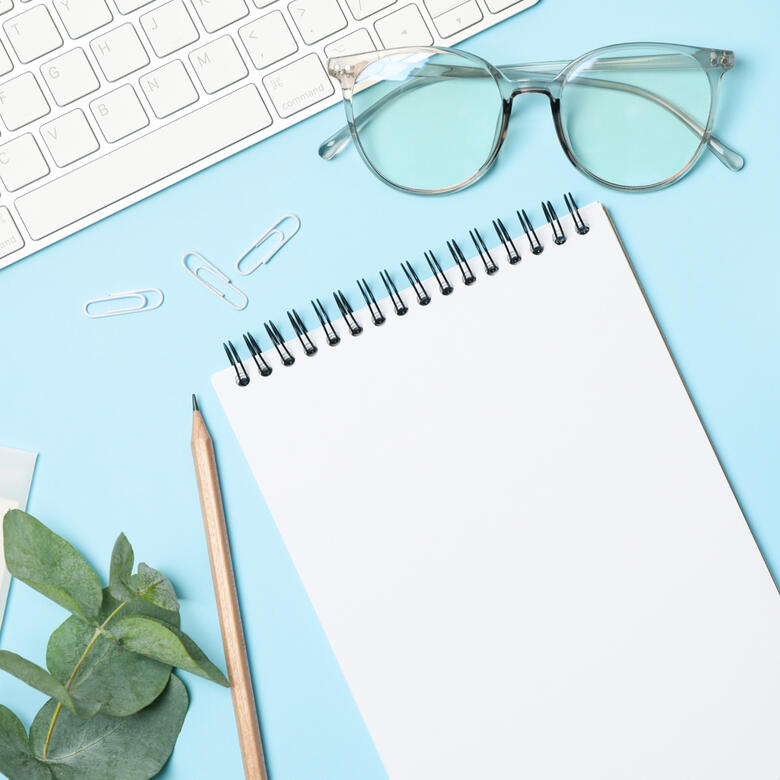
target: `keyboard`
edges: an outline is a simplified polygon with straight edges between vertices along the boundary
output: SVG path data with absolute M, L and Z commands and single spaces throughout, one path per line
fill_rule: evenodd
M 309 116 L 341 100 L 339 85 L 326 74 L 326 58 L 381 48 L 429 44 L 449 46 L 535 4 L 536 0 L 273 0 L 0 0 L 0 269 Z

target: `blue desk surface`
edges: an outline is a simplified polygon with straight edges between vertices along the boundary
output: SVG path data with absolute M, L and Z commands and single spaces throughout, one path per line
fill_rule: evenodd
M 543 0 L 538 6 L 464 44 L 494 62 L 569 58 L 600 45 L 635 40 L 657 40 L 731 48 L 737 52 L 737 67 L 725 77 L 718 133 L 747 157 L 744 171 L 731 174 L 708 153 L 684 182 L 654 195 L 628 195 L 600 188 L 573 170 L 557 143 L 545 98 L 525 96 L 498 164 L 481 183 L 455 196 L 424 199 L 395 192 L 372 178 L 353 151 L 328 164 L 315 154 L 320 141 L 344 120 L 338 106 L 0 273 L 0 443 L 41 452 L 28 508 L 78 546 L 105 577 L 112 541 L 124 530 L 142 559 L 170 575 L 181 595 L 184 627 L 221 666 L 223 655 L 190 455 L 190 393 L 197 392 L 216 443 L 267 753 L 273 780 L 372 780 L 386 776 L 262 497 L 210 386 L 209 375 L 225 365 L 221 342 L 274 317 L 280 323 L 286 309 L 341 286 L 354 296 L 359 274 L 376 283 L 378 269 L 412 258 L 477 224 L 486 228 L 497 214 L 515 225 L 514 208 L 525 207 L 540 222 L 539 200 L 572 190 L 581 205 L 599 198 L 610 208 L 680 367 L 766 557 L 780 575 L 780 265 L 776 248 L 780 223 L 776 32 L 780 27 L 780 7 L 765 0 L 743 9 L 728 0 L 660 0 L 642 4 L 611 0 Z M 229 692 L 184 673 L 192 702 L 178 745 L 162 776 L 170 780 L 241 777 L 241 763 Z M 225 268 L 276 217 L 290 210 L 302 216 L 303 230 L 273 263 L 242 282 L 252 301 L 244 312 L 232 311 L 192 281 L 178 264 L 184 250 L 198 250 Z M 65 614 L 23 585 L 13 584 L 0 644 L 43 663 L 46 639 Z M 83 301 L 109 292 L 151 286 L 165 290 L 165 305 L 152 313 L 94 321 L 81 314 Z M 44 699 L 2 674 L 0 700 L 29 722 Z

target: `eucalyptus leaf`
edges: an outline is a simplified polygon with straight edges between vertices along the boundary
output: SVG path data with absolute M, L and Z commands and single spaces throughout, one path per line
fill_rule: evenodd
M 96 618 L 102 602 L 101 587 L 98 575 L 74 547 L 30 515 L 20 510 L 10 510 L 4 517 L 4 546 L 6 563 L 12 575 L 70 611 L 88 618 Z
M 172 673 L 173 665 L 228 687 L 227 678 L 180 629 L 179 603 L 173 586 L 163 574 L 141 562 L 133 575 L 134 553 L 126 537 L 120 533 L 111 556 L 110 586 L 102 591 L 98 576 L 84 558 L 66 541 L 24 512 L 13 510 L 3 518 L 5 557 L 10 573 L 74 613 L 53 632 L 47 648 L 48 671 L 9 651 L 0 651 L 0 667 L 51 697 L 35 718 L 28 737 L 18 717 L 0 705 L 0 771 L 13 780 L 146 780 L 157 775 L 170 756 L 188 707 L 188 695 L 182 682 Z
M 106 587 L 103 592 L 103 603 L 97 621 L 89 624 L 75 616 L 65 621 L 51 636 L 47 650 L 47 668 L 59 681 L 68 680 L 99 626 L 105 626 L 77 673 L 71 686 L 71 694 L 74 700 L 86 706 L 90 702 L 96 703 L 103 713 L 116 716 L 130 715 L 152 702 L 166 686 L 171 670 L 171 666 L 118 646 L 118 640 L 112 632 L 112 626 L 119 621 L 120 616 L 143 614 L 170 624 L 175 628 L 179 628 L 180 618 L 178 613 L 164 610 L 136 596 L 129 602 L 117 601 Z
M 122 618 L 112 630 L 123 647 L 138 653 L 154 658 L 228 687 L 229 683 L 224 675 L 204 654 L 191 638 L 171 626 L 160 621 L 141 615 L 136 615 Z
M 130 600 L 134 594 L 130 584 L 134 559 L 133 549 L 125 536 L 122 532 L 116 541 L 111 555 L 109 589 L 114 597 L 120 600 Z
M 0 649 L 0 668 L 11 674 L 37 690 L 55 699 L 82 717 L 89 717 L 98 710 L 89 706 L 77 707 L 64 685 L 43 668 L 24 658 L 15 653 Z
M 179 604 L 173 586 L 169 580 L 158 571 L 143 563 L 139 563 L 137 577 L 137 595 L 163 609 L 171 611 L 179 611 Z
M 72 615 L 52 633 L 47 648 L 47 666 L 54 677 L 64 683 L 69 679 L 86 649 L 94 639 L 94 643 L 81 664 L 70 686 L 70 695 L 79 707 L 91 707 L 105 714 L 120 717 L 132 715 L 152 703 L 167 686 L 172 666 L 122 648 L 110 634 L 102 633 L 95 639 L 96 628 Z
M 122 608 L 106 627 L 106 632 L 111 633 L 112 627 L 120 618 L 135 614 L 142 614 L 162 621 L 176 628 L 180 627 L 180 616 L 178 611 L 172 611 L 161 608 L 151 602 L 134 595 L 129 602 L 119 601 L 112 596 L 109 589 L 105 589 L 102 607 L 98 618 L 99 624 L 104 623 L 117 609 L 120 605 L 124 603 Z
M 32 753 L 24 726 L 15 714 L 9 709 L 0 704 L 0 771 L 11 780 L 52 780 L 52 775 L 48 768 L 37 760 Z
M 52 733 L 47 758 L 43 758 L 46 737 L 56 704 L 51 700 L 46 703 L 36 716 L 31 727 L 30 742 L 35 755 L 47 766 L 54 780 L 148 780 L 158 774 L 167 761 L 173 749 L 187 711 L 189 701 L 185 685 L 173 674 L 164 692 L 152 705 L 129 717 L 116 718 L 100 714 L 87 721 L 80 720 L 67 711 L 62 710 Z

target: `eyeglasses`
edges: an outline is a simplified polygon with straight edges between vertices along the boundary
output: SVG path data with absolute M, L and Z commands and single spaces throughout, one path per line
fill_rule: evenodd
M 732 171 L 741 170 L 745 160 L 712 134 L 721 77 L 735 65 L 732 51 L 653 43 L 632 43 L 599 48 L 574 60 L 494 66 L 472 53 L 439 47 L 407 47 L 328 59 L 328 72 L 341 83 L 348 124 L 320 145 L 319 155 L 329 161 L 353 140 L 366 165 L 384 182 L 398 189 L 419 194 L 440 194 L 465 188 L 483 176 L 495 161 L 505 137 L 514 97 L 527 93 L 542 93 L 550 100 L 556 132 L 565 153 L 576 168 L 601 184 L 623 190 L 653 190 L 673 184 L 689 172 L 706 148 Z

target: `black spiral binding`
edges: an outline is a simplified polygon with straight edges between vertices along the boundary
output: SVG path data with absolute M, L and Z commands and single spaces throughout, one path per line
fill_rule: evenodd
M 380 277 L 385 285 L 388 295 L 391 299 L 397 315 L 402 316 L 408 312 L 408 308 L 401 297 L 394 282 L 390 276 L 389 272 L 386 269 L 380 272 Z
M 265 325 L 265 329 L 284 366 L 290 366 L 294 364 L 295 358 L 286 346 L 283 337 L 274 323 L 269 320 Z
M 510 264 L 515 264 L 520 261 L 521 257 L 503 222 L 499 218 L 493 221 L 494 228 L 507 253 L 507 259 Z
M 291 324 L 307 356 L 311 356 L 317 353 L 317 348 L 309 336 L 306 328 L 300 316 L 294 308 L 292 311 L 288 311 L 287 314 Z
M 440 292 L 444 295 L 448 295 L 452 293 L 454 288 L 447 277 L 437 259 L 432 251 L 426 251 L 424 255 L 433 274 L 439 286 Z
M 262 355 L 262 351 L 251 333 L 248 332 L 244 334 L 244 340 L 256 365 L 261 376 L 268 376 L 272 373 L 272 369 Z
M 468 286 L 472 284 L 476 281 L 476 277 L 473 272 L 469 264 L 456 241 L 454 239 L 447 242 L 447 246 L 451 254 L 462 274 L 464 284 Z
M 318 297 L 316 300 L 312 300 L 311 304 L 319 320 L 325 334 L 327 342 L 330 346 L 334 346 L 340 343 L 340 338 L 333 325 L 328 314 Z
M 553 236 L 555 244 L 559 245 L 565 243 L 566 237 L 552 203 L 548 200 L 546 203 L 542 201 L 542 207 L 545 217 L 551 226 L 553 231 Z
M 537 255 L 543 251 L 543 247 L 540 242 L 527 214 L 524 210 L 517 210 L 517 215 L 525 234 L 529 242 L 532 254 Z
M 419 305 L 425 306 L 430 303 L 431 298 L 426 289 L 423 285 L 411 263 L 407 261 L 400 264 L 407 278 L 417 297 Z
M 378 326 L 384 323 L 386 319 L 379 306 L 371 289 L 364 278 L 356 281 L 363 296 L 372 318 L 373 324 Z
M 469 234 L 476 248 L 483 263 L 485 270 L 488 275 L 492 275 L 498 271 L 499 267 L 493 259 L 482 237 L 477 228 L 472 229 L 474 230 L 469 230 Z M 507 259 L 510 264 L 514 264 L 520 259 L 519 254 L 512 256 L 508 250 L 508 255 Z M 509 243 L 513 245 L 510 238 Z
M 572 217 L 577 233 L 581 235 L 587 234 L 590 228 L 583 222 L 577 205 L 571 193 L 566 193 L 564 196 L 564 200 Z
M 347 324 L 352 336 L 358 336 L 363 332 L 363 328 L 358 322 L 354 315 L 351 305 L 342 291 L 338 289 L 333 295 L 342 317 Z
M 228 341 L 227 343 L 223 343 L 223 346 L 227 355 L 231 365 L 236 373 L 236 381 L 239 386 L 244 386 L 248 384 L 250 380 L 247 371 L 232 342 Z
M 303 318 L 294 308 L 286 313 L 292 328 L 306 356 L 314 356 L 319 351 L 308 330 Z M 507 264 L 513 266 L 521 263 L 521 253 L 502 220 L 496 217 L 492 224 L 500 243 L 497 249 L 505 250 Z M 340 316 L 352 336 L 358 336 L 364 331 L 348 299 L 340 289 L 332 293 Z M 269 319 L 263 326 L 283 366 L 292 366 L 296 359 L 275 323 Z M 486 276 L 494 276 L 500 268 L 477 227 L 469 230 L 469 236 L 482 262 Z M 318 297 L 310 301 L 328 345 L 335 346 L 341 342 L 341 338 L 325 307 Z M 474 284 L 478 278 L 456 240 L 451 238 L 446 244 L 466 287 Z M 356 282 L 366 304 L 365 308 L 376 327 L 388 320 L 366 279 L 362 278 Z M 423 253 L 427 264 L 442 296 L 450 296 L 455 288 L 433 251 Z M 401 262 L 402 270 L 419 305 L 426 307 L 433 299 L 410 262 Z M 229 340 L 223 346 L 238 385 L 243 387 L 250 383 L 250 375 L 235 346 Z M 403 316 L 410 310 L 387 269 L 379 273 L 396 316 Z M 273 370 L 253 335 L 248 332 L 242 337 L 261 378 L 270 376 Z M 516 214 L 532 255 L 540 255 L 544 248 L 525 210 L 519 209 Z M 541 203 L 545 219 L 551 227 L 553 242 L 558 245 L 565 244 L 567 238 L 553 204 L 548 200 Z M 564 202 L 572 218 L 572 223 L 577 235 L 586 235 L 589 230 L 571 193 L 565 193 Z

